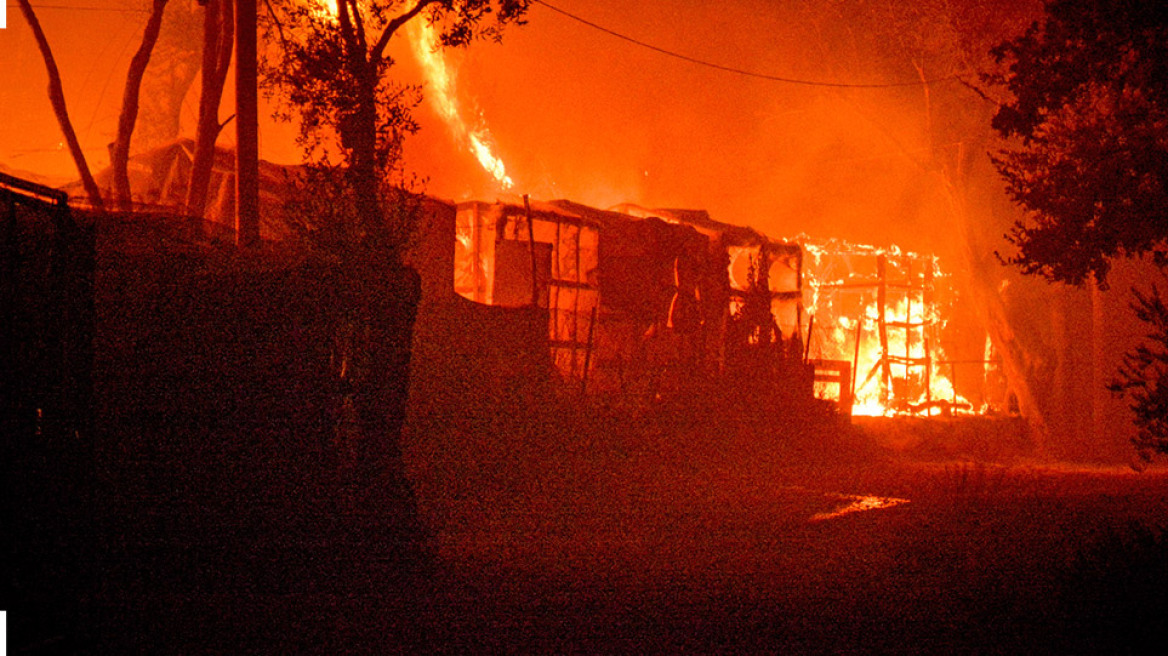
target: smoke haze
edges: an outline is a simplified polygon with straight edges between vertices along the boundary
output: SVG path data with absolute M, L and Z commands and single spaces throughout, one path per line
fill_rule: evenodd
M 806 234 L 921 250 L 948 250 L 938 219 L 946 210 L 931 167 L 955 156 L 958 142 L 983 143 L 989 127 L 942 115 L 984 102 L 952 79 L 925 87 L 846 89 L 762 80 L 682 61 L 617 38 L 536 3 L 526 26 L 510 29 L 501 44 L 486 41 L 447 54 L 468 124 L 489 129 L 517 192 L 545 199 L 566 198 L 604 208 L 625 201 L 651 207 L 705 208 L 718 220 L 754 226 L 779 237 Z M 968 29 L 987 44 L 1023 24 L 1016 11 L 997 12 L 972 1 L 946 13 L 928 3 L 909 9 L 882 2 L 779 6 L 746 0 L 728 3 L 670 2 L 623 3 L 612 0 L 562 2 L 564 9 L 621 34 L 698 59 L 753 72 L 830 83 L 884 84 L 945 77 L 954 73 L 954 45 L 913 30 Z M 70 112 L 92 168 L 107 166 L 106 146 L 113 138 L 125 71 L 146 19 L 139 2 L 124 0 L 105 4 L 70 0 L 38 11 L 61 68 Z M 44 67 L 22 18 L 1 34 L 0 164 L 62 181 L 76 177 L 46 99 Z M 417 110 L 423 130 L 407 143 L 407 168 L 425 178 L 429 193 L 448 198 L 492 200 L 501 190 L 429 103 Z M 293 126 L 266 121 L 261 128 L 264 158 L 289 163 L 298 159 Z M 393 52 L 400 80 L 425 85 L 425 80 L 403 37 Z M 192 135 L 199 87 L 196 79 L 182 107 L 181 133 Z M 221 114 L 228 116 L 232 93 L 229 84 Z M 178 0 L 167 12 L 193 11 Z M 228 128 L 220 141 L 229 146 L 235 135 Z

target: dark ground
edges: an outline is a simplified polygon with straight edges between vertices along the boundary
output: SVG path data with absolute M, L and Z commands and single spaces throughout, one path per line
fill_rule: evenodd
M 722 392 L 638 412 L 608 408 L 550 388 L 460 395 L 436 417 L 415 418 L 403 451 L 358 457 L 362 444 L 344 439 L 348 390 L 336 384 L 333 340 L 344 317 L 320 312 L 342 304 L 344 288 L 316 270 L 238 262 L 225 251 L 189 247 L 163 231 L 148 240 L 135 229 L 121 241 L 99 231 L 97 267 L 75 275 L 75 304 L 13 304 L 25 312 L 12 333 L 35 349 L 4 381 L 21 419 L 5 438 L 9 649 L 20 654 L 385 653 L 1072 653 L 1159 652 L 1168 639 L 1168 547 L 1161 531 L 1168 519 L 1168 472 L 1062 466 L 1028 456 L 1027 440 L 993 423 L 898 424 L 892 431 L 850 427 L 812 412 L 763 412 Z M 33 249 L 12 298 L 49 298 L 39 264 L 53 259 Z M 818 519 L 866 495 L 908 500 L 889 507 Z M 77 397 L 82 408 L 59 403 L 63 383 L 93 392 Z M 74 341 L 88 370 L 56 355 Z M 76 309 L 89 323 L 71 321 L 59 309 Z M 391 296 L 377 312 L 399 317 Z
M 1157 652 L 1140 637 L 1164 636 L 1164 590 L 1133 584 L 1142 581 L 1164 584 L 1164 541 L 1124 546 L 1140 536 L 1128 523 L 1157 524 L 1168 510 L 1168 476 L 1161 472 L 1138 475 L 1125 471 L 888 462 L 876 467 L 809 471 L 779 470 L 758 478 L 722 470 L 656 471 L 635 467 L 607 472 L 593 489 L 558 489 L 469 512 L 433 537 L 434 560 L 407 574 L 379 572 L 377 548 L 335 570 L 327 586 L 349 591 L 303 589 L 303 581 L 283 581 L 285 591 L 220 591 L 107 589 L 98 606 L 114 610 L 109 626 L 128 633 L 128 645 L 152 653 L 324 652 L 593 653 L 1018 653 Z M 909 503 L 812 522 L 811 516 L 847 504 L 826 492 L 895 494 Z
M 1095 653 L 1140 651 L 1141 638 L 1165 637 L 1164 602 L 1168 548 L 1138 527 L 1163 526 L 1168 510 L 1167 473 L 1013 463 L 925 462 L 901 455 L 866 451 L 863 458 L 841 463 L 791 462 L 671 460 L 644 453 L 551 483 L 536 492 L 451 520 L 435 539 L 442 574 L 439 598 L 453 603 L 453 616 L 440 603 L 438 645 L 552 653 L 873 653 Z M 909 500 L 901 505 L 817 520 L 813 517 L 850 504 L 843 495 L 879 495 Z
M 100 471 L 91 520 L 95 541 L 77 571 L 92 577 L 34 643 L 12 643 L 13 653 L 928 653 L 1157 653 L 1164 642 L 1168 547 L 1160 529 L 1168 516 L 1168 471 L 1044 464 L 1023 455 L 997 461 L 930 457 L 882 448 L 862 431 L 840 428 L 828 451 L 812 443 L 748 441 L 746 435 L 686 433 L 686 441 L 664 442 L 664 432 L 630 430 L 596 433 L 555 448 L 517 450 L 501 465 L 482 450 L 469 462 L 465 451 L 449 450 L 462 481 L 414 459 L 409 462 L 427 535 L 418 546 L 402 517 L 377 511 L 383 501 L 325 494 L 336 487 L 288 489 L 285 484 L 304 477 L 275 461 L 264 473 L 232 471 L 227 453 L 218 468 L 184 468 L 181 462 L 128 460 Z M 898 505 L 831 516 L 863 495 L 895 498 Z

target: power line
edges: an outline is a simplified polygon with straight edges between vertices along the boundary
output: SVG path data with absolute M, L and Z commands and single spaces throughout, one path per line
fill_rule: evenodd
M 30 5 L 35 9 L 65 10 L 82 11 L 131 13 L 147 13 L 149 10 L 143 9 L 110 7 L 88 6 L 77 6 L 46 4 L 35 4 Z
M 961 80 L 956 74 L 931 79 L 901 82 L 868 84 L 856 83 L 840 83 L 801 79 L 772 75 L 728 66 L 700 59 L 653 45 L 602 26 L 552 5 L 543 0 L 533 0 L 533 1 L 582 24 L 633 44 L 668 56 L 699 65 L 744 76 L 779 82 L 808 86 L 842 88 L 867 88 L 871 89 L 921 86 L 936 83 Z

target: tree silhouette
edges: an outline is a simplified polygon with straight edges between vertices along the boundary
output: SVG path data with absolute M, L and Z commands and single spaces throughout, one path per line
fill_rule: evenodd
M 1139 319 L 1147 324 L 1151 330 L 1147 342 L 1125 354 L 1124 361 L 1114 381 L 1109 384 L 1109 389 L 1116 393 L 1129 396 L 1138 432 L 1133 441 L 1141 458 L 1147 463 L 1154 452 L 1168 453 L 1168 310 L 1157 288 L 1153 287 L 1152 292 L 1146 295 L 1133 289 L 1135 299 L 1131 306 Z
M 357 243 L 377 245 L 399 253 L 411 226 L 393 225 L 385 220 L 384 180 L 394 172 L 400 160 L 402 139 L 418 129 L 410 113 L 420 98 L 418 90 L 392 81 L 387 74 L 395 61 L 386 53 L 391 38 L 413 20 L 426 20 L 441 28 L 442 46 L 464 46 L 478 38 L 500 38 L 504 25 L 520 21 L 530 0 L 337 0 L 335 16 L 326 4 L 296 0 L 274 0 L 267 5 L 269 33 L 278 47 L 265 65 L 265 77 L 286 104 L 284 117 L 299 119 L 300 141 L 307 159 L 320 167 L 337 163 L 353 199 L 354 213 L 344 219 L 350 224 L 340 231 Z
M 335 15 L 324 1 L 274 0 L 266 4 L 266 33 L 270 43 L 261 69 L 270 92 L 283 102 L 281 117 L 297 120 L 307 169 L 286 207 L 289 222 L 301 228 L 336 292 L 329 307 L 322 307 L 332 345 L 330 380 L 343 402 L 336 414 L 352 418 L 339 428 L 334 442 L 354 444 L 356 465 L 348 470 L 352 486 L 372 494 L 359 504 L 381 516 L 417 517 L 400 455 L 400 439 L 410 375 L 413 326 L 421 294 L 420 275 L 403 265 L 402 257 L 421 211 L 421 200 L 409 187 L 400 165 L 402 140 L 418 128 L 410 113 L 420 98 L 420 90 L 393 81 L 388 74 L 394 62 L 386 53 L 391 38 L 412 20 L 426 20 L 441 28 L 443 46 L 462 46 L 481 36 L 499 37 L 504 24 L 518 22 L 528 6 L 528 0 L 337 0 Z M 407 519 L 389 530 L 400 537 L 418 529 Z
M 44 60 L 49 78 L 49 96 L 53 109 L 79 173 L 91 205 L 99 209 L 103 209 L 103 203 L 99 188 L 92 176 L 68 114 L 62 83 L 50 46 L 31 4 L 26 0 L 19 0 L 20 7 L 33 32 Z
M 204 14 L 202 66 L 202 84 L 190 181 L 185 202 L 188 212 L 196 216 L 204 216 L 206 197 L 214 162 L 215 142 L 223 126 L 218 120 L 220 101 L 232 56 L 234 37 L 234 5 L 232 0 L 209 0 L 205 3 Z
M 1100 3 L 1083 0 L 1054 0 L 1048 4 L 1044 23 L 1034 23 L 1024 35 L 998 45 L 993 52 L 1004 71 L 986 76 L 988 81 L 1008 90 L 1014 97 L 997 111 L 992 124 L 1003 136 L 1019 139 L 1020 144 L 1002 151 L 994 160 L 1012 198 L 1029 212 L 1028 219 L 1017 223 L 1007 237 L 1019 250 L 1006 261 L 1047 279 L 1078 285 L 1092 277 L 1104 284 L 1113 258 L 1152 252 L 1161 266 L 1167 263 L 1164 249 L 1168 234 L 1165 209 L 1168 205 L 1168 23 L 1152 4 L 1135 0 Z
M 161 31 L 163 14 L 168 0 L 153 0 L 151 12 L 146 24 L 141 44 L 130 62 L 118 124 L 116 136 L 111 149 L 111 165 L 114 183 L 115 203 L 121 210 L 131 210 L 131 192 L 128 174 L 128 164 L 131 140 L 139 110 L 139 95 L 143 79 L 153 50 Z
M 1018 249 L 1005 259 L 1025 273 L 1078 286 L 1091 280 L 1103 287 L 1114 259 L 1149 254 L 1161 270 L 1168 266 L 1168 25 L 1154 4 L 1133 0 L 1100 3 L 1087 0 L 1050 0 L 1043 22 L 1034 22 L 1023 35 L 995 46 L 993 53 L 1001 68 L 983 79 L 1013 95 L 994 115 L 992 125 L 1000 134 L 1016 141 L 993 158 L 1012 198 L 1028 213 L 1006 236 Z M 1134 290 L 1133 311 L 1150 328 L 1149 341 L 1128 354 L 1110 390 L 1130 396 L 1139 433 L 1134 442 L 1145 461 L 1154 451 L 1168 452 L 1168 312 L 1155 286 L 1147 295 Z

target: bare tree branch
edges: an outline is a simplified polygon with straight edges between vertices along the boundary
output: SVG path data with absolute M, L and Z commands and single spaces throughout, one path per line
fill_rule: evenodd
M 425 7 L 438 1 L 439 0 L 419 0 L 413 8 L 389 22 L 371 51 L 370 56 L 370 61 L 375 61 L 381 59 L 390 39 L 397 30 L 418 15 Z
M 154 0 L 151 13 L 146 25 L 141 43 L 129 66 L 117 131 L 111 154 L 111 166 L 114 184 L 115 202 L 119 209 L 127 211 L 131 208 L 131 192 L 128 174 L 128 163 L 131 139 L 139 109 L 139 94 L 143 77 L 161 30 L 163 15 L 167 0 Z
M 68 115 L 60 76 L 47 39 L 28 0 L 18 0 L 21 10 L 33 31 L 44 60 L 49 78 L 49 94 L 51 103 L 76 165 L 91 205 L 100 210 L 104 208 L 100 191 L 91 174 Z
M 264 0 L 264 3 L 270 18 L 276 27 L 281 43 L 281 47 L 287 48 L 288 42 L 284 31 L 283 24 L 274 10 L 271 4 L 271 0 Z

